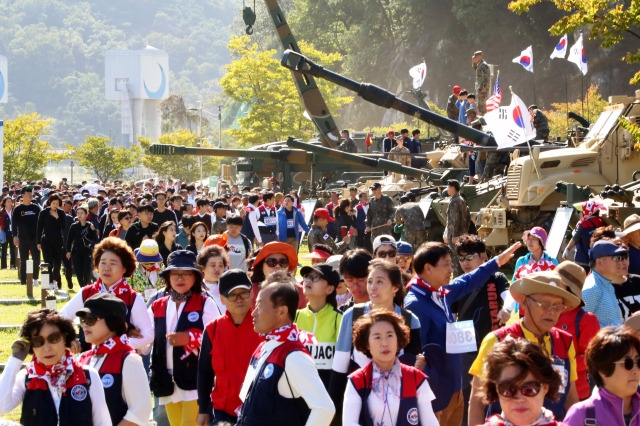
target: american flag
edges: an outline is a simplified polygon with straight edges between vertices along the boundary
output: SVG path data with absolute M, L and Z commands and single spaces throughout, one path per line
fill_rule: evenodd
M 502 97 L 502 94 L 499 81 L 499 72 L 496 77 L 495 85 L 494 86 L 493 95 L 487 99 L 486 104 L 486 108 L 487 112 L 497 109 L 500 105 Z

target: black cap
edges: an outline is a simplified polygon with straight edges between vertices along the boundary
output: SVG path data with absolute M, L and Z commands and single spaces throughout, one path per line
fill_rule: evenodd
M 460 189 L 460 185 L 459 181 L 455 179 L 452 179 L 447 181 L 447 185 L 450 186 L 454 187 L 458 192 Z
M 94 317 L 115 317 L 121 320 L 126 320 L 127 308 L 126 304 L 121 299 L 110 293 L 98 293 L 87 299 L 84 303 L 84 308 L 83 308 L 76 312 L 76 316 L 83 317 L 90 315 Z
M 251 290 L 252 286 L 251 281 L 246 273 L 240 269 L 232 269 L 225 272 L 220 276 L 219 281 L 219 291 L 222 296 L 227 297 L 230 293 L 236 289 L 241 288 L 248 290 Z
M 330 286 L 336 287 L 339 285 L 340 279 L 340 274 L 330 265 L 323 263 L 321 264 L 317 264 L 313 266 L 306 266 L 300 269 L 300 273 L 303 277 L 313 271 L 317 272 L 321 277 L 327 281 Z
M 33 192 L 33 187 L 31 186 L 26 186 L 21 189 L 21 194 L 23 194 L 27 192 Z
M 402 203 L 406 203 L 410 201 L 409 197 L 405 195 L 404 195 L 400 197 L 399 202 Z
M 220 201 L 213 203 L 213 208 L 214 210 L 220 208 L 228 209 L 229 207 L 229 205 Z
M 382 187 L 382 185 L 378 182 L 374 183 L 368 188 L 373 189 L 378 189 Z

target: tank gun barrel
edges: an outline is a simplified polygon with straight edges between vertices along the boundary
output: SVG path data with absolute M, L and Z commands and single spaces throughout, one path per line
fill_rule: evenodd
M 328 148 L 299 141 L 289 136 L 286 143 L 290 147 L 305 150 L 318 154 L 344 161 L 350 163 L 367 165 L 373 168 L 389 171 L 420 179 L 429 172 L 428 171 L 404 166 L 398 163 L 381 158 L 376 158 L 366 157 L 355 154 L 348 153 Z
M 496 145 L 493 136 L 459 123 L 398 98 L 390 92 L 378 86 L 368 83 L 361 83 L 328 70 L 310 60 L 298 52 L 289 49 L 284 52 L 281 64 L 288 69 L 327 80 L 355 92 L 365 100 L 387 109 L 391 108 L 415 117 L 480 145 Z
M 305 151 L 297 149 L 288 149 L 286 148 L 275 151 L 267 150 L 251 150 L 231 149 L 190 147 L 166 144 L 154 144 L 149 147 L 150 154 L 161 155 L 186 155 L 207 156 L 230 157 L 261 159 L 271 159 L 286 162 L 293 164 L 305 164 L 310 162 L 310 155 Z

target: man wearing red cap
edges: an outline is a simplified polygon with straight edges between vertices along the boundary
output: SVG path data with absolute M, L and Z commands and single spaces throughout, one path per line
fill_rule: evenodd
M 395 133 L 392 129 L 387 132 L 387 137 L 383 140 L 383 144 L 382 148 L 384 153 L 388 153 L 392 148 L 396 146 L 396 142 L 394 137 Z
M 340 254 L 349 248 L 350 238 L 348 234 L 343 238 L 341 242 L 337 243 L 334 240 L 327 232 L 327 224 L 334 221 L 326 208 L 320 208 L 315 210 L 314 214 L 313 223 L 308 235 L 308 241 L 309 251 L 311 252 L 315 244 L 323 244 L 328 246 L 332 249 L 334 254 Z
M 456 103 L 458 99 L 458 96 L 461 90 L 460 86 L 456 85 L 453 88 L 453 93 L 449 97 L 447 102 L 447 106 L 446 110 L 448 118 L 452 120 L 457 121 L 459 116 L 459 109 Z

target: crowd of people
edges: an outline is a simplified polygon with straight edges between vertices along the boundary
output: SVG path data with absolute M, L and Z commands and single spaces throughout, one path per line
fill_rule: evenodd
M 26 283 L 25 260 L 32 256 L 36 281 L 40 252 L 50 267 L 51 282 L 62 288 L 62 275 L 73 289 L 72 270 L 80 287 L 59 312 L 45 308 L 28 314 L 0 379 L 0 414 L 21 406 L 21 425 L 147 425 L 151 419 L 161 425 L 527 425 L 640 424 L 640 315 L 640 288 L 634 262 L 640 249 L 640 216 L 630 215 L 621 231 L 606 226 L 599 216 L 602 206 L 591 201 L 581 204 L 582 218 L 561 264 L 546 252 L 547 232 L 539 226 L 528 230 L 522 240 L 490 259 L 483 241 L 474 234 L 457 181 L 448 182 L 450 204 L 443 241 L 427 241 L 422 210 L 408 195 L 397 208 L 378 183 L 359 193 L 356 188 L 332 193 L 329 204 L 315 208 L 307 225 L 298 194 L 233 188 L 213 200 L 196 192 L 195 186 L 156 181 L 127 186 L 117 181 L 92 195 L 62 182 L 55 187 L 47 182 L 5 188 L 0 226 L 6 236 L 2 267 L 13 246 L 20 250 L 20 281 Z M 299 269 L 298 249 L 304 232 L 309 243 L 308 265 Z M 500 271 L 522 247 L 527 253 L 518 258 L 511 281 Z

